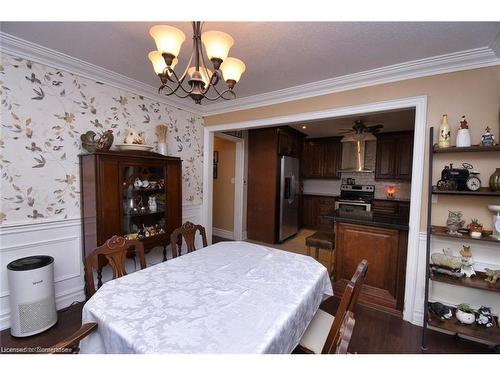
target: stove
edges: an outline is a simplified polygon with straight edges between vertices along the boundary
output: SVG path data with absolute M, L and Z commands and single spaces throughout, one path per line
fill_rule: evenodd
M 335 204 L 335 209 L 340 209 L 344 211 L 371 211 L 371 205 L 373 198 L 374 200 L 375 186 L 373 185 L 347 185 L 343 184 L 341 187 L 341 191 L 340 196 L 337 200 Z

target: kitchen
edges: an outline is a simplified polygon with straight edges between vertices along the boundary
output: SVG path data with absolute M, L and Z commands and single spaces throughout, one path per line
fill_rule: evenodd
M 361 303 L 401 317 L 403 310 L 408 226 L 413 154 L 413 133 L 416 110 L 410 109 L 365 114 L 271 128 L 250 130 L 248 136 L 248 198 L 247 231 L 248 240 L 270 244 L 287 250 L 308 253 L 305 238 L 318 232 L 335 233 L 333 254 L 327 247 L 319 249 L 317 257 L 330 271 L 336 292 L 341 292 L 359 260 L 365 257 L 370 263 L 370 271 L 360 299 Z M 292 166 L 291 172 L 281 174 L 282 169 L 285 173 L 290 161 Z M 292 169 L 298 160 L 300 171 Z

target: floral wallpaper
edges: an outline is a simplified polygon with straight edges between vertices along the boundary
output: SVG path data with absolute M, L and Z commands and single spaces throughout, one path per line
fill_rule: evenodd
M 72 218 L 80 218 L 79 179 L 78 155 L 84 151 L 81 147 L 80 135 L 90 130 L 100 133 L 109 129 L 113 131 L 115 143 L 122 143 L 127 129 L 132 128 L 144 132 L 146 144 L 156 145 L 155 125 L 163 124 L 168 127 L 167 146 L 169 155 L 180 157 L 183 161 L 183 204 L 200 204 L 202 199 L 203 131 L 202 118 L 185 111 L 60 70 L 2 53 L 0 63 L 0 100 L 1 122 L 0 133 L 0 179 L 1 187 L 0 224 L 11 224 Z

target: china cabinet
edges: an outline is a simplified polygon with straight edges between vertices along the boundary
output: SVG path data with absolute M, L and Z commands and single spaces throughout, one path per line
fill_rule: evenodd
M 83 257 L 115 235 L 142 240 L 146 252 L 157 246 L 163 247 L 163 258 L 166 259 L 166 247 L 169 243 L 170 234 L 176 228 L 181 226 L 182 204 L 181 183 L 181 158 L 163 156 L 155 153 L 142 151 L 98 151 L 93 153 L 80 155 L 81 195 L 81 206 L 83 222 Z

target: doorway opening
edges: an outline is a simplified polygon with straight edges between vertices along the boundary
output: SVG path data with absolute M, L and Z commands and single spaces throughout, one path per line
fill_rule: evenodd
M 212 199 L 211 161 L 207 157 L 213 153 L 214 132 L 233 130 L 251 129 L 320 120 L 410 108 L 415 108 L 414 143 L 412 158 L 412 171 L 410 189 L 410 204 L 407 257 L 406 262 L 406 278 L 404 290 L 404 302 L 403 319 L 416 324 L 422 325 L 422 316 L 421 307 L 423 278 L 421 270 L 425 268 L 419 255 L 420 241 L 420 226 L 425 148 L 427 97 L 421 96 L 351 106 L 339 108 L 334 108 L 321 111 L 301 113 L 233 123 L 217 125 L 205 128 L 204 146 L 206 151 L 204 162 L 204 189 L 203 212 L 204 225 L 207 229 L 207 233 L 210 237 L 212 229 Z
M 242 132 L 234 133 L 227 133 L 219 132 L 214 134 L 212 166 L 212 232 L 210 238 L 213 236 L 219 241 L 224 240 L 238 240 L 242 239 L 242 212 L 244 195 L 243 188 L 243 172 L 241 165 L 243 161 L 244 141 L 244 137 Z

